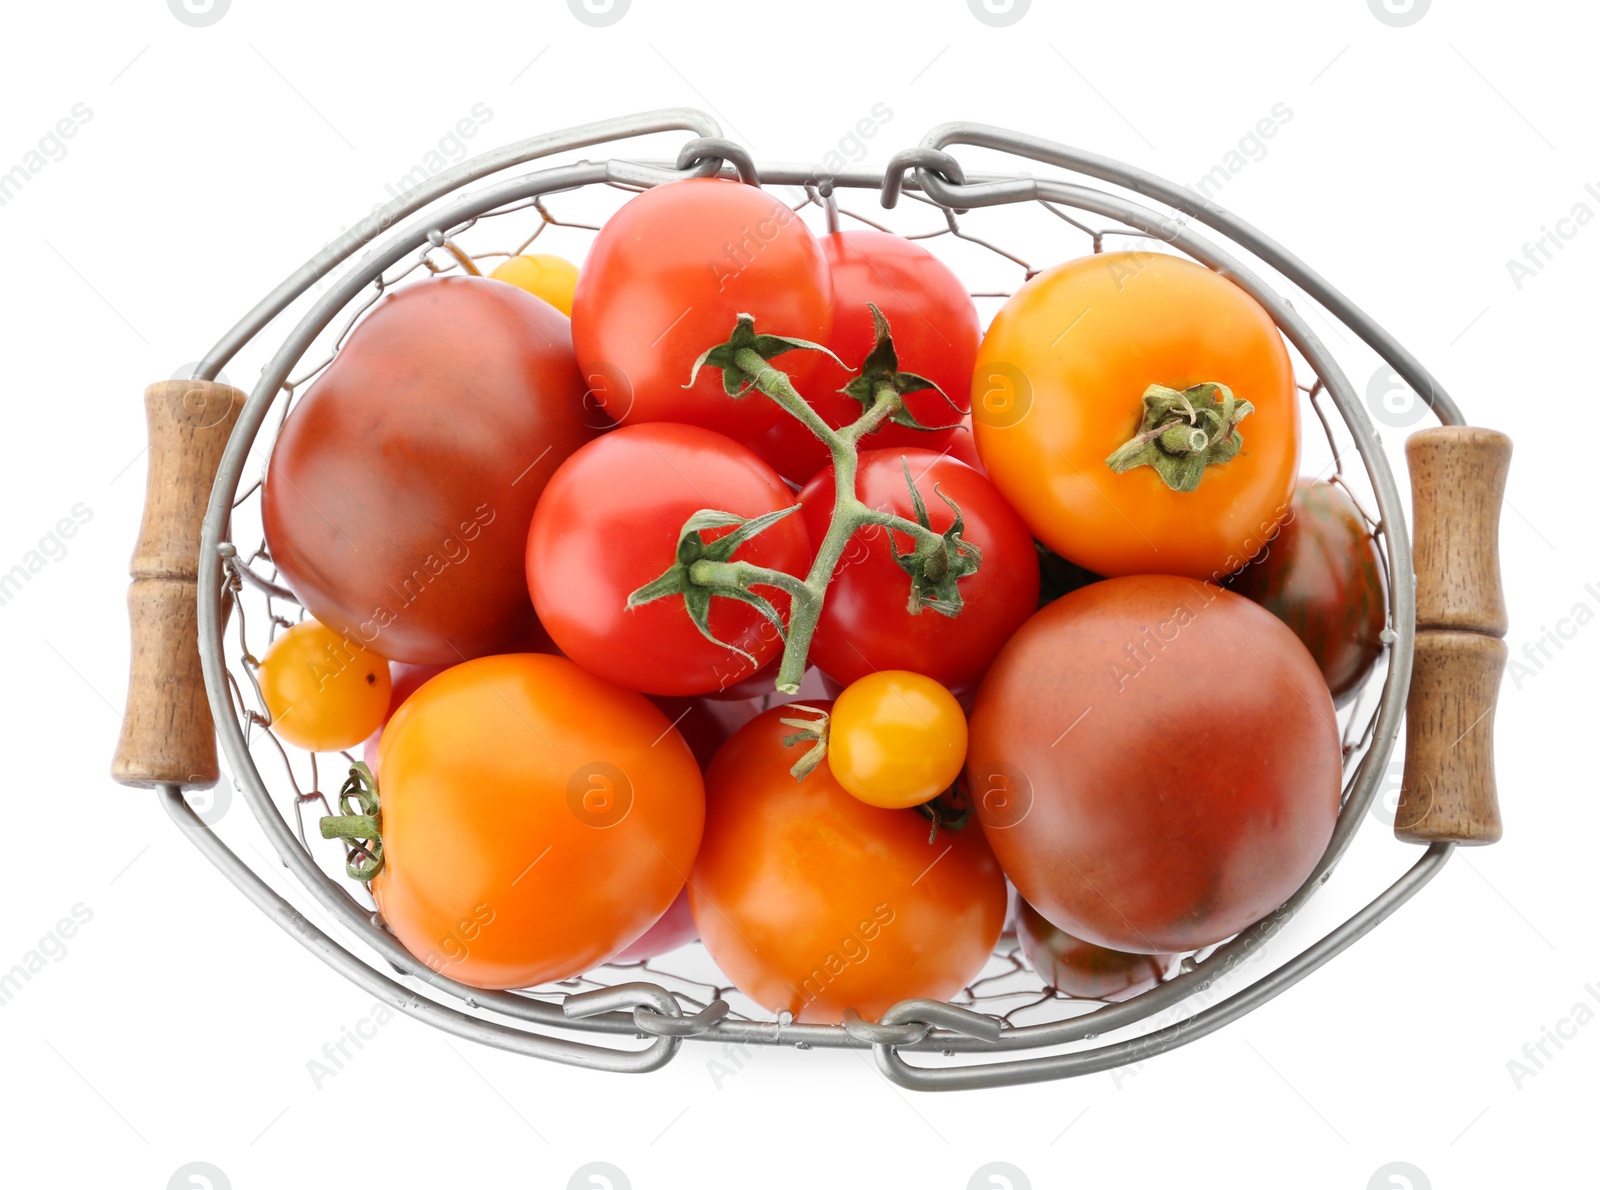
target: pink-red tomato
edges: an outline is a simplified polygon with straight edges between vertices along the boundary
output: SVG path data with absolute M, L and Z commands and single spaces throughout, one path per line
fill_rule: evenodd
M 839 391 L 853 376 L 875 344 L 875 329 L 868 305 L 875 304 L 889 322 L 900 369 L 933 381 L 949 400 L 928 389 L 906 397 L 906 408 L 923 427 L 944 427 L 960 421 L 968 403 L 973 368 L 981 336 L 977 312 L 964 284 L 946 265 L 914 240 L 875 230 L 853 230 L 824 236 L 822 243 L 832 279 L 835 307 L 832 332 L 825 343 L 846 367 L 825 358 L 801 394 L 835 429 L 855 420 L 864 411 L 861 403 Z M 786 415 L 751 445 L 787 479 L 802 484 L 829 463 L 828 452 L 819 439 L 798 420 Z M 863 448 L 916 447 L 940 451 L 951 445 L 958 431 L 947 429 L 918 430 L 890 422 L 863 439 Z M 792 354 L 774 361 L 785 370 Z
M 696 939 L 698 935 L 690 907 L 686 885 L 665 912 L 645 933 L 609 961 L 618 964 L 644 961 L 676 949 Z
M 979 572 L 959 582 L 965 607 L 955 618 L 925 609 L 913 615 L 907 608 L 911 580 L 895 559 L 895 551 L 910 551 L 911 539 L 874 526 L 860 531 L 847 547 L 825 596 L 821 618 L 811 646 L 810 660 L 829 677 L 846 684 L 879 669 L 911 670 L 956 690 L 978 679 L 1009 637 L 1037 607 L 1039 584 L 1038 553 L 1025 526 L 985 476 L 950 456 L 922 449 L 864 451 L 859 460 L 856 493 L 865 504 L 912 519 L 915 511 L 903 468 L 908 467 L 926 507 L 932 529 L 942 534 L 953 523 L 954 514 L 939 493 L 957 502 L 965 521 L 964 538 L 982 549 Z M 813 545 L 820 543 L 831 518 L 835 494 L 832 468 L 814 476 L 799 497 Z
M 680 528 L 697 511 L 713 509 L 749 518 L 793 507 L 794 494 L 770 468 L 746 448 L 724 436 L 698 427 L 665 422 L 622 426 L 580 449 L 552 478 L 534 516 L 527 543 L 528 585 L 542 624 L 563 653 L 594 673 L 627 688 L 652 694 L 693 695 L 719 690 L 755 672 L 779 652 L 782 642 L 772 624 L 753 606 L 724 597 L 712 600 L 708 624 L 721 645 L 700 634 L 679 595 L 628 609 L 628 595 L 661 576 L 677 560 Z M 810 558 L 810 543 L 800 514 L 777 522 L 740 547 L 734 558 L 802 576 Z M 787 597 L 772 589 L 757 587 L 786 615 Z M 705 535 L 712 540 L 727 531 L 712 530 Z M 728 645 L 755 657 L 754 664 Z
M 823 343 L 829 332 L 833 309 L 828 269 L 816 237 L 781 199 L 757 187 L 716 179 L 689 179 L 660 185 L 635 196 L 603 225 L 584 260 L 573 298 L 572 332 L 579 363 L 595 400 L 616 423 L 679 422 L 715 429 L 742 441 L 762 432 L 783 414 L 767 397 L 756 393 L 738 401 L 726 395 L 716 369 L 704 369 L 692 387 L 687 387 L 695 361 L 706 351 L 728 339 L 740 314 L 752 314 L 757 331 Z M 780 357 L 778 366 L 805 385 L 824 356 L 796 350 Z

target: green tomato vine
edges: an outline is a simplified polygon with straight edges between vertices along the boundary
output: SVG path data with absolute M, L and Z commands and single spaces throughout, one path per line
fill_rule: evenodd
M 820 351 L 847 367 L 825 347 L 804 340 L 756 333 L 752 316 L 741 314 L 728 340 L 707 350 L 696 362 L 688 383 L 692 385 L 704 366 L 720 370 L 725 393 L 739 401 L 759 392 L 807 427 L 828 448 L 834 472 L 835 499 L 829 526 L 805 578 L 733 558 L 737 548 L 799 506 L 749 520 L 714 508 L 697 511 L 680 530 L 676 561 L 661 576 L 631 593 L 628 607 L 679 596 L 701 634 L 753 661 L 750 655 L 716 638 L 708 623 L 713 598 L 731 598 L 758 608 L 785 641 L 775 688 L 790 695 L 799 689 L 829 583 L 851 538 L 865 527 L 877 525 L 910 539 L 912 548 L 894 554 L 909 579 L 908 611 L 957 616 L 963 608 L 960 581 L 979 571 L 982 550 L 963 538 L 964 522 L 959 505 L 935 488 L 955 516 L 950 528 L 941 533 L 933 530 L 924 502 L 907 467 L 905 473 L 916 519 L 868 507 L 855 494 L 860 440 L 889 421 L 924 431 L 952 428 L 920 425 L 903 403 L 907 394 L 928 390 L 938 391 L 958 414 L 960 409 L 929 379 L 899 369 L 888 322 L 875 305 L 870 307 L 877 336 L 859 372 L 842 390 L 862 405 L 862 414 L 851 424 L 835 430 L 812 408 L 771 360 L 791 350 Z M 790 596 L 787 624 L 768 598 L 751 588 L 772 588 Z M 707 542 L 706 530 L 733 530 Z

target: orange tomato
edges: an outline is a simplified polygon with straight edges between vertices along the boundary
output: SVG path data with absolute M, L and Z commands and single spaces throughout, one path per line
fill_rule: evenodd
M 1102 576 L 1163 573 L 1218 581 L 1257 554 L 1287 512 L 1299 466 L 1299 400 L 1289 353 L 1270 315 L 1244 291 L 1214 271 L 1175 256 L 1145 252 L 1101 254 L 1067 262 L 1035 276 L 1006 303 L 986 333 L 973 379 L 975 441 L 986 470 L 1037 537 L 1058 554 Z M 1153 383 L 1181 391 L 1206 382 L 1221 383 L 1255 407 L 1237 426 L 1243 448 L 1226 463 L 1208 466 L 1194 491 L 1175 491 L 1148 465 L 1116 474 L 1105 460 L 1140 430 L 1144 391 Z
M 647 699 L 593 677 L 565 658 L 532 654 L 486 657 L 453 667 L 424 684 L 397 711 L 382 734 L 380 808 L 385 864 L 370 886 L 383 918 L 406 948 L 434 969 L 472 986 L 507 990 L 568 978 L 599 964 L 641 936 L 671 906 L 693 864 L 705 817 L 701 773 L 684 739 Z
M 837 1022 L 847 1007 L 872 1020 L 903 998 L 952 996 L 979 973 L 999 936 L 1007 913 L 1004 878 L 980 830 L 940 831 L 930 843 L 928 821 L 914 810 L 871 807 L 846 793 L 823 763 L 800 781 L 788 771 L 806 745 L 784 745 L 792 729 L 780 720 L 804 715 L 788 705 L 769 710 L 746 725 L 721 749 L 707 773 L 707 829 L 690 883 L 690 903 L 701 938 L 718 966 L 744 994 L 768 1011 L 787 1010 L 804 1022 Z
M 336 751 L 356 746 L 383 723 L 391 698 L 391 676 L 388 662 L 309 618 L 287 630 L 270 645 L 258 670 L 257 679 L 276 734 L 285 741 L 309 751 Z
M 964 766 L 968 736 L 965 714 L 954 696 L 940 683 L 919 673 L 884 669 L 854 681 L 838 695 L 829 723 L 827 760 L 830 771 L 847 792 L 870 805 L 886 808 L 908 808 L 927 802 L 949 788 Z

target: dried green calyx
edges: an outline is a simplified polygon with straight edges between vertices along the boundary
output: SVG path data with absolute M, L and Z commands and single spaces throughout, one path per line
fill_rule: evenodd
M 1250 401 L 1238 401 L 1226 385 L 1207 381 L 1181 391 L 1152 383 L 1143 395 L 1144 408 L 1139 431 L 1105 460 L 1109 467 L 1120 474 L 1141 466 L 1152 466 L 1171 490 L 1183 492 L 1195 491 L 1209 466 L 1226 464 L 1243 448 L 1238 424 L 1254 410 Z

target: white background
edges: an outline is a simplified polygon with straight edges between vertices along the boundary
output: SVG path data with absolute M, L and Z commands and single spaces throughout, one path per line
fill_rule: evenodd
M 0 866 L 0 970 L 22 959 L 79 903 L 93 916 L 0 1013 L 5 1184 L 162 1187 L 188 1162 L 211 1162 L 234 1188 L 348 1184 L 562 1186 L 587 1161 L 612 1162 L 633 1186 L 965 1186 L 985 1162 L 1010 1162 L 1032 1186 L 1392 1186 L 1383 1166 L 1408 1161 L 1433 1188 L 1589 1185 L 1600 1023 L 1586 1023 L 1519 1086 L 1507 1064 L 1600 991 L 1593 904 L 1597 627 L 1583 625 L 1539 669 L 1506 681 L 1498 731 L 1506 841 L 1460 855 L 1398 916 L 1302 985 L 1226 1030 L 1136 1069 L 1044 1086 L 926 1097 L 894 1088 L 855 1053 L 765 1051 L 720 1086 L 693 1045 L 662 1073 L 632 1079 L 570 1070 L 467 1045 L 398 1018 L 319 1089 L 306 1064 L 373 1005 L 248 906 L 169 823 L 149 794 L 118 789 L 105 776 L 126 682 L 125 578 L 141 500 L 144 384 L 173 375 L 293 267 L 368 209 L 479 101 L 494 114 L 476 148 L 600 117 L 678 103 L 707 109 L 762 158 L 820 160 L 880 101 L 894 113 L 868 148 L 876 163 L 946 119 L 976 119 L 1048 135 L 1188 182 L 1200 178 L 1280 101 L 1294 118 L 1216 197 L 1290 246 L 1411 347 L 1477 420 L 1517 439 L 1502 540 L 1514 657 L 1581 604 L 1600 611 L 1600 560 L 1592 510 L 1594 286 L 1600 227 L 1591 222 L 1519 289 L 1505 263 L 1581 202 L 1599 213 L 1590 6 L 1440 2 L 1409 28 L 1381 23 L 1362 0 L 1311 3 L 1045 3 L 1007 29 L 984 25 L 961 0 L 810 0 L 802 5 L 644 0 L 606 29 L 581 24 L 560 0 L 421 4 L 240 0 L 212 27 L 187 27 L 159 1 L 7 5 L 0 170 L 16 165 L 79 102 L 93 115 L 4 207 L 6 392 L 0 450 L 0 570 L 11 567 L 80 502 L 93 518 L 0 614 L 7 813 Z M 1417 854 L 1373 823 L 1275 957 L 1322 934 L 1401 873 Z M 1384 435 L 1398 470 L 1402 430 Z

